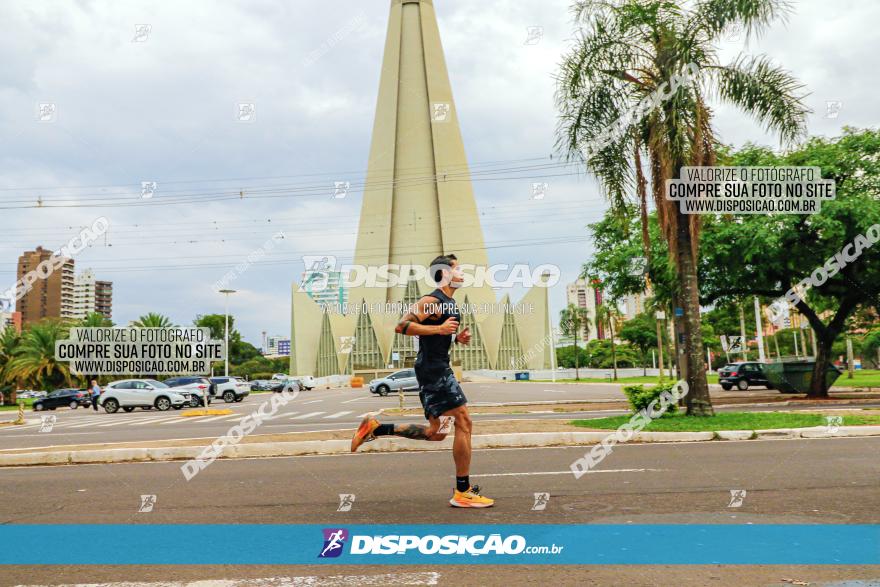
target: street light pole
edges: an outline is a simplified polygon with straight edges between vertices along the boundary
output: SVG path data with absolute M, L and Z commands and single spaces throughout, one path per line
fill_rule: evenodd
M 229 375 L 229 355 L 230 351 L 229 346 L 229 311 L 228 307 L 229 299 L 229 294 L 236 293 L 236 290 L 228 289 L 223 289 L 218 292 L 224 294 L 225 298 L 225 332 L 224 336 L 225 344 L 225 366 L 224 375 L 228 377 Z

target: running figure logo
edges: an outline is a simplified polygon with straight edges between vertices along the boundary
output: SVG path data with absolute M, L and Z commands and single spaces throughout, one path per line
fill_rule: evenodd
M 534 511 L 540 511 L 545 509 L 549 501 L 549 493 L 534 493 L 534 497 L 535 499 L 534 504 L 531 509 Z
M 346 512 L 352 509 L 355 498 L 355 494 L 339 494 L 340 503 L 338 507 L 337 511 L 342 512 Z
M 148 513 L 152 511 L 156 503 L 156 495 L 141 495 L 141 504 L 138 510 L 139 513 Z
M 324 537 L 323 548 L 318 558 L 333 558 L 338 557 L 342 554 L 345 542 L 349 535 L 347 530 L 339 528 L 335 529 L 331 528 L 326 528 L 322 530 Z
M 747 490 L 740 490 L 734 489 L 730 491 L 730 501 L 727 507 L 741 507 L 747 494 Z

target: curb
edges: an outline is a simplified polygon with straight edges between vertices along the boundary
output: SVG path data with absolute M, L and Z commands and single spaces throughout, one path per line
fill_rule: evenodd
M 196 459 L 206 448 L 202 446 L 179 447 L 97 449 L 8 454 L 0 454 L 0 467 L 12 466 L 173 461 Z M 700 432 L 639 432 L 632 435 L 628 442 L 655 443 L 686 442 L 699 442 L 717 440 L 751 440 L 880 436 L 880 426 L 855 426 L 841 427 L 833 431 L 824 426 L 810 428 Z M 515 433 L 477 435 L 472 438 L 472 446 L 477 449 L 500 448 L 527 448 L 592 445 L 616 433 L 612 430 L 606 431 Z M 236 458 L 350 454 L 350 442 L 346 440 L 313 440 L 301 441 L 228 445 L 223 448 L 221 458 Z M 373 453 L 430 451 L 452 447 L 452 437 L 447 437 L 444 441 L 429 443 L 390 436 L 382 442 L 365 444 L 360 451 Z

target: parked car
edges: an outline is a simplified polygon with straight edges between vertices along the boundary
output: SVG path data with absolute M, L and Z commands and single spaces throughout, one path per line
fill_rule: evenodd
M 182 376 L 165 379 L 163 383 L 181 393 L 185 391 L 189 393 L 190 405 L 194 407 L 210 405 L 214 394 L 213 388 L 215 387 L 208 378 L 199 376 Z
M 226 403 L 239 402 L 249 395 L 250 391 L 250 384 L 235 377 L 220 376 L 209 379 L 216 387 L 215 397 L 222 398 Z
M 137 408 L 150 409 L 154 407 L 158 410 L 165 411 L 171 408 L 180 409 L 190 404 L 190 394 L 173 389 L 161 382 L 150 379 L 128 379 L 112 382 L 105 387 L 98 399 L 98 403 L 108 413 L 115 413 L 121 408 L 126 412 L 130 412 Z
M 756 362 L 741 362 L 727 365 L 718 370 L 719 383 L 724 390 L 730 390 L 734 386 L 741 390 L 747 390 L 750 385 L 758 385 L 766 387 L 768 389 L 773 389 L 773 386 L 767 378 L 763 364 Z
M 316 383 L 314 377 L 309 375 L 301 376 L 303 375 L 297 375 L 292 377 L 301 381 L 303 387 L 307 390 L 311 390 L 316 387 Z
M 45 397 L 37 399 L 33 402 L 32 407 L 34 411 L 54 410 L 58 407 L 65 406 L 75 409 L 78 407 L 90 407 L 91 403 L 90 396 L 86 390 L 74 389 L 59 389 L 50 393 Z
M 280 392 L 289 387 L 292 390 L 298 391 L 302 391 L 305 387 L 302 381 L 298 378 L 293 378 L 289 377 L 280 383 L 277 388 L 272 391 Z
M 368 385 L 370 392 L 382 396 L 386 396 L 393 391 L 395 392 L 400 390 L 407 391 L 417 391 L 419 388 L 414 369 L 405 369 L 391 374 L 385 377 L 371 380 Z

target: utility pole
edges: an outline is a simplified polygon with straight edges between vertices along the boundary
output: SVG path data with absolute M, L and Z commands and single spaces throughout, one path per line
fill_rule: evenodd
M 848 369 L 848 373 L 847 377 L 851 380 L 854 376 L 854 356 L 852 343 L 852 339 L 847 335 L 846 341 L 847 363 Z
M 754 298 L 754 305 L 756 325 L 756 332 L 758 344 L 759 356 L 759 361 L 763 363 L 766 359 L 765 355 L 764 346 L 763 331 L 760 313 L 760 303 L 756 295 Z
M 225 298 L 225 332 L 224 336 L 225 344 L 225 364 L 224 375 L 228 377 L 229 373 L 229 357 L 230 353 L 229 344 L 229 311 L 228 307 L 229 301 L 229 294 L 236 293 L 236 290 L 228 289 L 223 289 L 218 292 L 224 294 Z
M 657 310 L 655 314 L 656 322 L 656 329 L 658 349 L 659 365 L 659 377 L 662 381 L 664 377 L 664 367 L 663 363 L 664 359 L 663 354 L 662 331 L 661 322 L 665 317 L 665 312 Z

